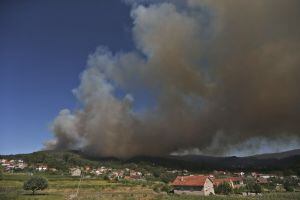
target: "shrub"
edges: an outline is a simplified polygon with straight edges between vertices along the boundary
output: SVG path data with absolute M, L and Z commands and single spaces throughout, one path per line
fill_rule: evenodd
M 160 193 L 160 185 L 159 184 L 155 184 L 153 187 L 153 190 L 158 193 L 159 191 Z
M 285 181 L 283 185 L 284 189 L 289 192 L 293 192 L 294 190 L 294 185 L 287 181 Z
M 224 182 L 220 184 L 215 188 L 215 192 L 218 194 L 222 194 L 227 195 L 233 192 L 233 189 L 229 183 L 225 182 Z
M 105 180 L 110 180 L 110 179 L 108 175 L 106 175 L 102 178 Z
M 253 192 L 256 193 L 261 193 L 262 192 L 262 188 L 261 185 L 260 185 L 256 183 L 253 185 Z
M 163 175 L 162 173 L 160 177 L 161 181 L 163 181 L 164 183 L 168 183 L 172 181 L 176 178 L 176 174 L 170 173 L 163 173 Z
M 259 183 L 252 182 L 248 182 L 246 185 L 246 191 L 248 192 L 252 192 L 258 194 L 256 193 L 260 193 L 262 192 L 262 188 L 261 185 L 257 184 Z
M 295 189 L 291 186 L 287 185 L 288 186 L 284 186 L 285 190 L 288 192 L 293 192 L 294 190 Z
M 165 184 L 161 187 L 161 191 L 169 193 L 172 191 L 172 187 L 170 185 L 166 184 Z
M 245 187 L 238 187 L 240 188 L 235 188 L 233 189 L 233 193 L 237 194 L 241 194 L 246 191 Z
M 296 186 L 297 188 L 298 182 L 296 179 L 289 177 L 288 179 L 287 177 L 284 181 L 283 185 L 285 190 L 289 192 L 293 192 L 295 189 Z
M 48 187 L 48 183 L 47 179 L 46 179 L 42 177 L 34 176 L 36 177 L 32 177 L 28 180 L 24 182 L 23 189 L 26 190 L 31 190 L 33 195 L 35 194 L 35 191 L 39 190 L 43 190 L 47 188 Z

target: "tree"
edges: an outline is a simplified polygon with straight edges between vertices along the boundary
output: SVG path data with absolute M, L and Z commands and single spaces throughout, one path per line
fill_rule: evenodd
M 3 180 L 3 168 L 4 167 L 0 166 L 0 180 Z
M 153 171 L 152 172 L 153 176 L 157 178 L 160 177 L 161 173 L 160 169 L 156 168 L 155 168 L 151 170 Z
M 165 183 L 168 183 L 172 181 L 176 178 L 176 174 L 170 173 L 164 173 L 160 175 L 160 179 Z
M 31 190 L 33 195 L 35 194 L 35 191 L 39 190 L 43 190 L 47 188 L 48 187 L 48 183 L 47 179 L 43 178 L 44 177 L 35 176 L 33 177 L 32 177 L 28 180 L 24 182 L 23 189 L 26 190 Z
M 225 182 L 224 182 L 220 184 L 215 188 L 215 192 L 218 194 L 222 194 L 227 195 L 233 192 L 233 189 L 229 183 Z
M 257 193 L 261 193 L 262 192 L 262 188 L 261 185 L 260 185 L 256 183 L 253 185 L 253 192 L 257 194 Z
M 286 191 L 291 192 L 293 192 L 295 189 L 296 186 L 297 188 L 298 182 L 299 181 L 291 177 L 289 177 L 285 179 L 283 185 L 286 190 Z

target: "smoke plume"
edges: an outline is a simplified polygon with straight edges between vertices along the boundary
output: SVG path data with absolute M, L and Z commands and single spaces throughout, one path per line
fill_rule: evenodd
M 165 155 L 174 152 L 196 150 L 205 153 L 220 154 L 231 150 L 235 147 L 239 149 L 257 147 L 253 142 L 260 140 L 287 144 L 291 141 L 297 146 L 300 142 L 300 28 L 300 1 L 296 0 L 239 0 L 220 1 L 216 0 L 191 0 L 168 2 L 155 1 L 145 4 L 135 1 L 127 1 L 132 3 L 131 15 L 133 22 L 132 34 L 136 47 L 135 51 L 112 54 L 107 47 L 100 47 L 88 58 L 86 70 L 80 76 L 81 83 L 74 93 L 82 105 L 81 109 L 71 111 L 67 109 L 62 110 L 54 121 L 52 127 L 56 139 L 47 143 L 47 148 L 66 149 L 80 149 L 99 156 L 113 156 L 125 158 L 137 155 Z

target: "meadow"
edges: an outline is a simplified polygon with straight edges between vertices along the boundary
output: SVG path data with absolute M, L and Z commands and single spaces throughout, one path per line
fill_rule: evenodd
M 48 179 L 49 185 L 48 189 L 39 192 L 35 195 L 31 195 L 31 191 L 25 191 L 22 189 L 23 183 L 29 176 L 25 174 L 10 175 L 6 174 L 0 182 L 0 200 L 29 200 L 33 199 L 40 200 L 55 200 L 76 199 L 85 200 L 83 199 L 92 200 L 134 200 L 143 199 L 148 200 L 152 199 L 157 200 L 161 199 L 164 200 L 197 200 L 201 199 L 210 200 L 236 200 L 243 199 L 278 200 L 296 200 L 300 199 L 300 192 L 270 193 L 266 193 L 258 197 L 245 197 L 237 195 L 225 196 L 213 196 L 205 197 L 181 195 L 181 196 L 159 192 L 161 193 L 154 192 L 150 184 L 142 184 L 126 183 L 114 182 L 97 179 L 83 179 L 80 184 L 80 188 L 77 197 L 75 197 L 78 188 L 79 178 L 47 175 L 46 178 Z

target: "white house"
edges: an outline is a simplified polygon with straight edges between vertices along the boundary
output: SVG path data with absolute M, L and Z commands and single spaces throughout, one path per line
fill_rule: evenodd
M 71 176 L 81 176 L 81 170 L 78 168 L 74 168 L 70 169 Z
M 40 165 L 36 167 L 36 170 L 39 171 L 45 171 L 49 168 L 45 165 Z

